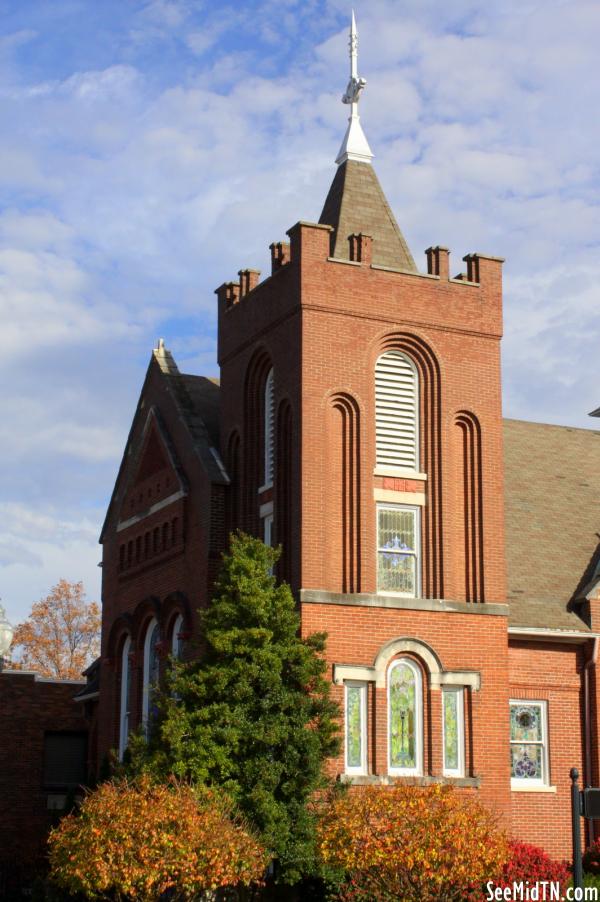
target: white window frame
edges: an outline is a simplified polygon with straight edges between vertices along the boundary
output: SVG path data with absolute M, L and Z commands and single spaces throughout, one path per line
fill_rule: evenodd
M 128 635 L 124 642 L 121 657 L 121 676 L 120 697 L 119 720 L 119 759 L 121 762 L 128 744 L 129 729 L 130 668 L 129 661 L 131 650 L 131 636 Z
M 422 776 L 423 772 L 423 682 L 421 670 L 412 659 L 403 657 L 393 661 L 387 672 L 387 750 L 388 774 L 395 776 Z M 403 768 L 393 767 L 391 763 L 392 750 L 391 737 L 391 677 L 393 670 L 401 665 L 407 665 L 411 668 L 415 675 L 415 768 Z
M 525 745 L 542 746 L 542 778 L 516 778 L 511 776 L 511 788 L 518 789 L 535 789 L 541 787 L 550 786 L 549 756 L 548 711 L 548 700 L 536 699 L 520 699 L 510 698 L 509 703 L 509 751 L 513 745 Z M 514 706 L 525 706 L 528 705 L 536 705 L 541 707 L 541 715 L 542 737 L 541 742 L 533 741 L 527 742 L 512 740 L 510 729 L 510 709 Z M 512 754 L 511 756 L 511 770 L 512 768 Z
M 182 631 L 184 622 L 182 614 L 178 614 L 174 622 L 173 627 L 171 641 L 171 653 L 174 658 L 178 660 L 180 659 L 180 654 L 181 650 L 180 645 L 179 635 Z
M 156 618 L 152 618 L 146 629 L 144 645 L 143 673 L 142 696 L 142 725 L 145 732 L 147 732 L 149 715 L 150 689 L 149 681 L 150 677 L 150 644 L 152 635 L 155 628 L 158 628 L 158 622 Z
M 449 686 L 447 687 L 442 687 L 442 746 L 443 768 L 443 775 L 450 777 L 460 778 L 465 776 L 465 722 L 464 687 L 458 686 Z M 444 703 L 446 694 L 454 694 L 457 698 L 457 725 L 458 755 L 458 764 L 457 768 L 451 768 L 446 766 L 446 748 L 445 744 L 446 732 L 445 706 Z
M 344 682 L 344 759 L 345 773 L 348 775 L 366 775 L 368 772 L 368 751 L 367 742 L 368 732 L 367 727 L 368 705 L 368 682 L 349 680 Z M 361 744 L 361 762 L 359 766 L 349 766 L 348 760 L 348 687 L 360 689 L 360 722 Z
M 264 394 L 264 484 L 262 488 L 264 490 L 271 488 L 273 484 L 274 468 L 274 429 L 275 425 L 274 396 L 274 372 L 272 367 L 268 373 L 265 383 Z
M 394 596 L 398 597 L 417 598 L 421 597 L 421 506 L 389 503 L 376 503 L 376 564 L 377 594 Z M 394 591 L 380 588 L 379 583 L 379 560 L 380 554 L 391 551 L 379 546 L 379 512 L 382 510 L 391 510 L 396 511 L 400 510 L 413 512 L 415 516 L 415 551 L 414 556 L 416 560 L 415 571 L 415 590 L 414 594 Z
M 417 472 L 420 466 L 420 434 L 420 390 L 419 373 L 415 363 L 409 355 L 398 349 L 390 348 L 378 357 L 375 366 L 374 386 L 375 390 L 375 447 L 376 467 L 397 467 L 407 470 Z M 400 357 L 407 362 L 413 374 L 414 396 L 414 416 L 413 420 L 414 440 L 414 468 L 401 461 L 394 462 L 386 453 L 383 460 L 382 454 L 378 453 L 378 446 L 381 434 L 378 428 L 379 423 L 378 412 L 378 370 L 380 362 L 387 357 Z

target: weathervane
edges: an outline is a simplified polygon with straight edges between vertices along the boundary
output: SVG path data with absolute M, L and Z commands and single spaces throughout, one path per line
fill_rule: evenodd
M 349 46 L 350 54 L 350 78 L 345 92 L 342 98 L 342 102 L 351 106 L 351 114 L 349 118 L 349 125 L 337 158 L 336 163 L 340 164 L 348 160 L 353 160 L 369 163 L 373 156 L 359 121 L 358 105 L 359 97 L 366 84 L 366 79 L 358 76 L 358 37 L 354 12 L 352 12 Z
M 359 77 L 357 73 L 358 49 L 358 39 L 354 11 L 352 11 L 351 27 L 349 44 L 350 52 L 350 79 L 345 93 L 342 97 L 343 104 L 357 104 L 361 93 L 366 85 L 366 79 Z

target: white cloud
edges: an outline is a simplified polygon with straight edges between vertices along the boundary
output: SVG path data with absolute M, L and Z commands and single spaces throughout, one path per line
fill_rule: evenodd
M 4 466 L 0 495 L 30 512 L 30 525 L 0 537 L 0 557 L 12 548 L 13 562 L 5 565 L 13 597 L 36 599 L 81 561 L 87 579 L 97 580 L 98 550 L 88 533 L 82 506 L 91 497 L 99 526 L 151 348 L 160 333 L 187 369 L 215 373 L 215 287 L 245 266 L 268 268 L 268 244 L 299 219 L 318 218 L 348 114 L 339 101 L 347 76 L 346 1 L 238 4 L 228 10 L 209 4 L 155 0 L 126 13 L 93 62 L 73 51 L 53 67 L 31 59 L 39 29 L 31 27 L 0 38 L 0 115 L 7 126 L 0 136 L 0 309 L 4 328 L 0 378 L 10 389 L 0 421 Z M 455 273 L 462 268 L 462 254 L 476 249 L 506 256 L 505 410 L 510 415 L 587 425 L 585 412 L 600 403 L 594 339 L 600 327 L 594 275 L 600 241 L 599 173 L 596 65 L 600 10 L 596 2 L 537 2 L 514 3 L 428 0 L 372 0 L 357 9 L 360 38 L 360 67 L 369 82 L 360 107 L 380 180 L 418 262 L 426 245 L 449 244 Z M 58 29 L 44 35 L 60 57 L 64 38 Z

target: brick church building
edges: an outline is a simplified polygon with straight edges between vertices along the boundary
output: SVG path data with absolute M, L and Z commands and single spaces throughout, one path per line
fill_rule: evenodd
M 599 507 L 593 494 L 600 481 L 599 432 L 503 419 L 501 403 L 502 259 L 480 253 L 465 256 L 466 271 L 453 275 L 446 247 L 428 247 L 424 272 L 418 268 L 380 186 L 358 115 L 358 98 L 365 82 L 357 76 L 352 32 L 352 75 L 344 98 L 352 114 L 318 223 L 299 221 L 271 245 L 271 273 L 265 278 L 248 268 L 217 288 L 219 381 L 181 373 L 162 341 L 152 355 L 103 529 L 103 627 L 98 729 L 99 761 L 111 747 L 123 755 L 129 731 L 149 721 L 153 686 L 170 654 L 180 655 L 198 627 L 197 610 L 206 606 L 229 532 L 238 527 L 283 548 L 276 576 L 289 582 L 297 600 L 304 635 L 325 630 L 332 689 L 343 713 L 344 751 L 330 766 L 332 773 L 351 783 L 448 782 L 472 791 L 500 813 L 512 834 L 545 847 L 557 859 L 570 855 L 569 768 L 577 766 L 586 782 L 599 785 L 597 652 L 600 623 Z

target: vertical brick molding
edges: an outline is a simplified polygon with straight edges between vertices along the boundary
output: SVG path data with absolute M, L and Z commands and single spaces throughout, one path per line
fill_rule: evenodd
M 275 242 L 270 244 L 271 258 L 271 273 L 273 274 L 290 262 L 290 246 L 289 242 Z
M 482 493 L 481 430 L 477 417 L 470 412 L 462 411 L 457 414 L 454 425 L 456 444 L 455 459 L 458 464 L 458 471 L 455 483 L 456 526 L 457 532 L 454 544 L 456 559 L 455 574 L 455 598 L 469 602 L 485 602 L 484 579 Z
M 252 269 L 243 269 L 238 272 L 240 281 L 239 284 L 240 288 L 239 293 L 241 298 L 242 298 L 252 291 L 258 284 L 260 276 L 260 271 Z
M 346 393 L 338 393 L 331 400 L 331 414 L 328 418 L 329 471 L 331 483 L 328 514 L 328 566 L 330 579 L 344 594 L 361 592 L 361 513 L 360 430 L 360 413 L 356 400 Z
M 348 237 L 349 245 L 349 257 L 351 261 L 362 263 L 368 266 L 372 261 L 372 236 L 361 233 L 352 234 Z
M 448 248 L 441 246 L 433 246 L 426 249 L 427 265 L 429 274 L 439 276 L 441 280 L 448 280 L 449 276 L 449 252 Z

